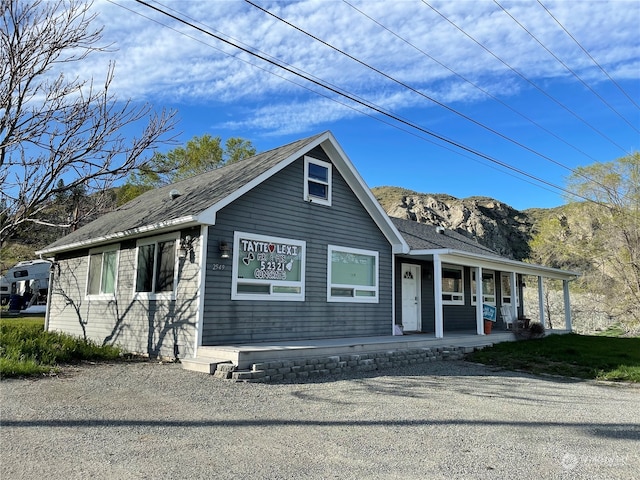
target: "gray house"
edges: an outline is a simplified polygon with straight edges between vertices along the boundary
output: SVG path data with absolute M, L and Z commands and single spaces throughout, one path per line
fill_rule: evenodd
M 324 339 L 390 336 L 401 331 L 431 332 L 438 338 L 453 330 L 475 330 L 482 335 L 482 304 L 510 305 L 514 314 L 520 309 L 518 295 L 520 275 L 552 276 L 568 281 L 576 274 L 507 260 L 459 234 L 388 217 L 331 133 L 325 132 L 143 195 L 52 244 L 38 253 L 55 258 L 46 321 L 49 330 L 60 330 L 149 355 L 188 359 L 198 356 L 198 350 L 209 346 Z

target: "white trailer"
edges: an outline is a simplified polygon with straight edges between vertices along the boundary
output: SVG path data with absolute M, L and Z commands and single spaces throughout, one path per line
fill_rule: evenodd
M 0 292 L 2 305 L 9 303 L 12 297 L 19 296 L 29 301 L 22 302 L 21 308 L 26 308 L 35 305 L 42 305 L 46 303 L 49 285 L 49 274 L 51 266 L 51 261 L 40 259 L 35 260 L 23 261 L 10 268 L 4 275 L 0 277 Z

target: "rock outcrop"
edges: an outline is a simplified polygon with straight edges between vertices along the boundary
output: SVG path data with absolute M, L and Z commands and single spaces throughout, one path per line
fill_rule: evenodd
M 460 199 L 444 194 L 423 194 L 395 187 L 379 187 L 373 189 L 373 192 L 389 215 L 393 217 L 409 219 L 423 223 L 442 226 L 460 233 L 474 239 L 505 257 L 522 260 L 529 256 L 528 243 L 531 237 L 532 223 L 526 213 L 514 209 L 508 205 L 492 198 L 482 197 L 472 197 Z

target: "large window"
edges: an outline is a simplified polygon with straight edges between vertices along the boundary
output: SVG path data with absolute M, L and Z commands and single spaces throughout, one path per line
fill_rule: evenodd
M 511 274 L 506 272 L 501 274 L 501 291 L 502 305 L 511 305 L 513 296 L 511 282 Z M 516 291 L 516 302 L 519 307 L 519 299 L 517 293 L 517 288 Z
M 328 284 L 327 301 L 332 302 L 359 302 L 378 303 L 378 252 L 328 245 Z
M 142 295 L 146 294 L 152 297 L 161 297 L 174 298 L 175 287 L 176 283 L 176 235 L 168 237 L 160 237 L 153 239 L 145 239 L 138 242 L 137 253 L 137 264 L 135 290 L 137 294 Z
M 494 305 L 496 304 L 495 279 L 495 273 L 491 271 L 482 271 L 482 281 L 483 303 Z M 475 305 L 476 303 L 476 272 L 477 271 L 473 270 L 472 275 L 472 304 Z
M 304 280 L 306 243 L 302 241 L 240 232 L 236 232 L 234 236 L 234 251 L 232 293 L 232 300 L 264 300 L 303 301 L 305 297 Z
M 304 172 L 305 176 L 304 193 L 304 199 L 313 203 L 318 203 L 324 205 L 331 205 L 331 183 L 332 173 L 331 164 L 326 162 L 308 157 L 304 157 Z
M 87 287 L 86 294 L 92 296 L 103 295 L 111 297 L 115 294 L 116 283 L 118 264 L 118 246 L 110 246 L 104 248 L 91 250 L 89 254 L 88 267 Z
M 464 288 L 463 267 L 442 265 L 442 298 L 444 304 L 453 304 L 464 305 Z

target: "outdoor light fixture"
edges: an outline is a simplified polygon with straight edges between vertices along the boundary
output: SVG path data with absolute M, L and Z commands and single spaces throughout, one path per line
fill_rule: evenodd
M 193 243 L 195 242 L 195 238 L 194 238 L 189 235 L 185 236 L 185 237 L 180 239 L 180 243 L 178 251 L 178 258 L 182 259 L 186 258 L 187 254 L 193 251 Z
M 224 241 L 220 241 L 219 244 L 220 259 L 227 259 L 231 257 L 231 250 L 229 245 Z

